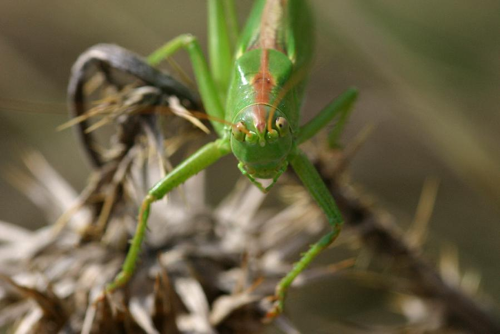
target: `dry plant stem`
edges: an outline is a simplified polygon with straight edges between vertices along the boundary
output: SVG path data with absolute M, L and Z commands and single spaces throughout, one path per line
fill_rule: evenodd
M 446 325 L 453 328 L 465 329 L 472 333 L 500 333 L 500 323 L 479 304 L 457 288 L 445 282 L 433 266 L 424 259 L 419 251 L 411 247 L 397 227 L 382 219 L 377 214 L 350 185 L 344 183 L 339 179 L 335 169 L 330 165 L 332 160 L 327 156 L 322 156 L 315 164 L 339 206 L 345 218 L 347 226 L 353 229 L 359 236 L 362 242 L 376 253 L 393 257 L 398 265 L 398 269 L 403 268 L 413 283 L 413 292 L 422 297 L 439 301 L 445 307 L 446 319 Z

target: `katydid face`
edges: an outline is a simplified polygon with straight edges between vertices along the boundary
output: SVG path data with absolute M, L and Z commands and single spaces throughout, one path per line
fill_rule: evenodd
M 239 167 L 242 173 L 246 176 L 263 191 L 268 191 L 286 169 L 288 165 L 288 158 L 293 146 L 293 134 L 298 118 L 298 109 L 294 103 L 295 91 L 294 87 L 285 88 L 284 85 L 288 80 L 293 70 L 293 64 L 283 52 L 272 49 L 263 49 L 257 48 L 246 52 L 237 58 L 229 90 L 230 95 L 228 99 L 227 108 L 232 117 L 226 119 L 234 125 L 231 131 L 231 149 L 240 163 Z M 272 184 L 265 188 L 255 179 L 273 179 Z
M 293 141 L 289 123 L 282 112 L 269 105 L 261 104 L 255 104 L 247 107 L 237 114 L 234 120 L 236 126 L 232 129 L 231 142 L 231 147 L 234 154 L 239 161 L 244 172 L 249 178 L 272 179 L 276 180 L 286 169 L 287 165 L 287 158 L 291 150 Z

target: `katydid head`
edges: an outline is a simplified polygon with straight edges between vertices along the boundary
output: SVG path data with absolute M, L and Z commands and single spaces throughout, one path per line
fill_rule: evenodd
M 232 151 L 236 157 L 240 162 L 239 167 L 242 172 L 246 176 L 263 191 L 266 192 L 272 187 L 282 173 L 286 170 L 288 163 L 287 158 L 293 145 L 292 135 L 289 123 L 283 112 L 271 106 L 263 104 L 255 104 L 245 108 L 237 114 L 233 121 L 234 125 L 232 129 L 231 142 Z M 271 185 L 265 187 L 255 179 L 272 179 Z

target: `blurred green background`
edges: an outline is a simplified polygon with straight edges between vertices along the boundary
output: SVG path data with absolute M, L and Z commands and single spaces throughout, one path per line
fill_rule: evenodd
M 500 1 L 415 0 L 411 1 L 311 0 L 317 19 L 317 53 L 304 110 L 304 119 L 309 119 L 331 99 L 349 86 L 357 86 L 362 94 L 344 136 L 345 143 L 369 124 L 376 125 L 375 130 L 352 164 L 352 179 L 373 195 L 378 206 L 388 209 L 404 228 L 412 221 L 424 181 L 431 176 L 440 179 L 439 191 L 430 227 L 429 256 L 436 259 L 443 244 L 457 246 L 461 269 L 477 271 L 481 277 L 481 289 L 494 301 L 500 299 L 500 115 L 500 64 Z M 204 46 L 206 35 L 205 1 L 194 0 L 146 1 L 27 1 L 0 1 L 0 168 L 22 168 L 21 154 L 31 148 L 40 150 L 50 163 L 78 190 L 82 189 L 89 171 L 71 130 L 56 132 L 55 128 L 66 121 L 65 94 L 71 66 L 81 52 L 97 43 L 114 43 L 144 55 L 181 33 L 189 32 L 199 37 Z M 300 293 L 310 319 L 326 324 L 333 319 L 368 319 L 376 306 L 364 303 L 359 307 L 360 298 L 334 292 L 342 282 L 325 282 L 319 287 L 333 294 L 316 299 L 318 287 Z M 3 178 L 0 182 L 0 219 L 24 226 L 37 227 L 46 223 L 36 208 Z M 237 0 L 241 19 L 248 13 L 252 0 Z M 178 58 L 186 72 L 191 70 L 185 56 Z M 230 165 L 233 175 L 237 175 L 237 169 Z M 299 312 L 300 304 L 291 311 Z M 328 299 L 327 313 L 324 306 Z

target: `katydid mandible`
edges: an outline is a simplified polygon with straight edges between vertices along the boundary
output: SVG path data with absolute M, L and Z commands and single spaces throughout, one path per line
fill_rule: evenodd
M 276 287 L 274 306 L 267 316 L 272 318 L 282 312 L 286 292 L 293 281 L 321 251 L 330 245 L 340 233 L 343 220 L 334 200 L 315 168 L 298 146 L 313 136 L 336 116 L 338 121 L 329 138 L 330 144 L 335 144 L 357 94 L 356 89 L 350 89 L 328 105 L 313 119 L 303 126 L 299 126 L 301 104 L 304 92 L 305 82 L 312 58 L 313 25 L 307 0 L 256 0 L 246 26 L 239 37 L 237 46 L 233 48 L 234 38 L 238 34 L 233 0 L 208 0 L 209 26 L 208 30 L 210 67 L 207 63 L 196 38 L 188 34 L 179 36 L 156 51 L 147 60 L 153 67 L 180 50 L 186 50 L 191 61 L 202 101 L 211 122 L 219 138 L 203 147 L 175 168 L 152 188 L 142 203 L 136 232 L 121 271 L 112 283 L 107 286 L 106 292 L 111 292 L 125 284 L 134 272 L 146 230 L 151 204 L 164 196 L 191 177 L 232 152 L 239 162 L 238 167 L 245 176 L 262 191 L 266 192 L 274 185 L 281 174 L 291 165 L 301 181 L 324 212 L 331 227 L 331 231 L 310 248 Z M 271 179 L 270 185 L 264 186 L 259 179 Z

